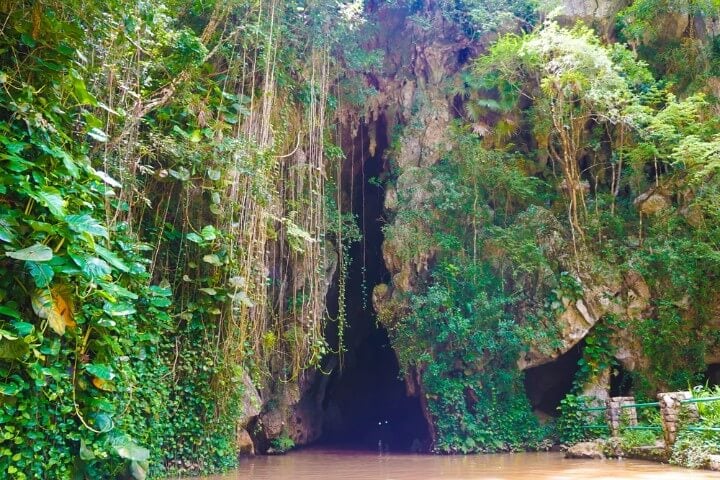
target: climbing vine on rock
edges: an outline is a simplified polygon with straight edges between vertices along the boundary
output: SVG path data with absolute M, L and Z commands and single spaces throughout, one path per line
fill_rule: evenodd
M 2 158 L 0 162 L 0 408 L 0 469 L 11 478 L 144 478 L 149 475 L 209 472 L 233 467 L 236 461 L 236 422 L 247 413 L 239 410 L 248 374 L 262 387 L 272 375 L 294 382 L 302 370 L 317 365 L 329 349 L 323 337 L 324 298 L 333 274 L 336 245 L 328 233 L 325 141 L 330 89 L 338 64 L 330 55 L 338 40 L 352 34 L 354 18 L 330 16 L 338 6 L 320 3 L 308 12 L 294 3 L 149 1 L 69 2 L 29 0 L 0 3 L 0 94 Z

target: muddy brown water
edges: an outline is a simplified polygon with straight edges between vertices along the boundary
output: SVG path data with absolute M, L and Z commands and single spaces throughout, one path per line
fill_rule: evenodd
M 622 479 L 643 480 L 676 480 L 720 479 L 720 473 L 684 469 L 638 460 L 577 460 L 565 459 L 561 453 L 530 453 L 454 456 L 395 454 L 378 454 L 345 450 L 305 449 L 282 456 L 262 456 L 240 460 L 240 468 L 225 475 L 201 477 L 205 480 L 466 480 L 526 480 L 542 479 L 565 480 L 618 480 Z

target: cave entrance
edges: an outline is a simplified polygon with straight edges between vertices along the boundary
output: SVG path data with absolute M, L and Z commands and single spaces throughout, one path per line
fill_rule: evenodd
M 627 396 L 632 395 L 632 390 L 633 384 L 632 379 L 632 375 L 620 362 L 611 369 L 610 380 L 610 389 L 609 393 L 610 397 Z
M 578 363 L 582 357 L 584 341 L 583 340 L 553 361 L 525 370 L 524 383 L 526 393 L 534 412 L 540 419 L 559 416 L 558 408 L 562 399 L 572 390 L 573 382 L 579 367 Z
M 720 385 L 720 363 L 712 363 L 708 364 L 704 375 L 706 382 L 709 387 L 714 387 Z
M 346 317 L 344 366 L 332 372 L 323 403 L 324 413 L 322 442 L 326 445 L 385 451 L 419 451 L 426 443 L 429 435 L 419 398 L 408 396 L 395 353 L 391 346 L 386 329 L 379 323 L 371 301 L 372 290 L 377 284 L 390 282 L 390 275 L 385 266 L 382 252 L 384 216 L 383 207 L 384 197 L 383 176 L 386 171 L 384 153 L 388 145 L 386 120 L 382 117 L 371 125 L 363 125 L 353 144 L 345 146 L 350 184 L 343 185 L 364 238 L 350 249 L 351 259 L 346 286 Z

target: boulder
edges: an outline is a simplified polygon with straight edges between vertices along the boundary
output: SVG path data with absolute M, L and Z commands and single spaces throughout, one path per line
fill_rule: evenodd
M 604 443 L 597 441 L 593 442 L 581 442 L 572 446 L 566 451 L 565 456 L 566 458 L 585 459 L 605 459 L 604 448 Z
M 243 455 L 254 455 L 255 451 L 254 444 L 251 437 L 247 431 L 243 428 L 239 428 L 238 430 L 236 442 L 237 442 L 237 450 L 238 454 Z
M 641 213 L 647 215 L 654 215 L 668 208 L 670 204 L 669 200 L 663 195 L 657 191 L 651 190 L 640 195 L 633 201 L 634 205 L 638 208 Z
M 238 428 L 245 429 L 252 420 L 260 414 L 260 409 L 262 405 L 262 400 L 258 391 L 247 373 L 243 372 L 243 382 L 241 399 L 242 403 L 240 409 L 242 413 L 238 422 Z
M 265 413 L 261 416 L 261 420 L 264 432 L 268 439 L 278 438 L 283 432 L 285 428 L 285 419 L 282 411 L 278 409 L 274 409 Z

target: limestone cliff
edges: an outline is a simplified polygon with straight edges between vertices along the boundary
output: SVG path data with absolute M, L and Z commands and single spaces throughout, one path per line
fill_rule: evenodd
M 390 280 L 372 286 L 371 300 L 380 321 L 390 329 L 406 310 L 408 294 L 416 293 L 425 284 L 436 261 L 436 246 L 418 240 L 432 235 L 429 219 L 439 216 L 432 195 L 445 187 L 432 171 L 445 154 L 455 148 L 450 132 L 453 121 L 463 121 L 467 100 L 452 87 L 461 84 L 470 64 L 502 33 L 521 30 L 522 24 L 506 22 L 501 27 L 481 35 L 470 35 L 432 2 L 419 7 L 400 4 L 371 4 L 368 13 L 374 25 L 362 47 L 367 51 L 382 51 L 383 61 L 380 69 L 366 72 L 359 81 L 370 93 L 360 105 L 343 102 L 337 112 L 338 140 L 347 157 L 342 169 L 345 184 L 341 185 L 345 211 L 352 210 L 353 190 L 365 163 L 377 158 L 382 164 L 380 179 L 384 187 L 383 219 L 387 224 L 381 254 Z M 639 321 L 653 314 L 653 290 L 639 270 L 592 269 L 593 259 L 588 257 L 581 265 L 573 255 L 569 232 L 561 224 L 537 232 L 536 241 L 558 272 L 571 272 L 581 291 L 580 295 L 559 296 L 553 346 L 529 339 L 516 364 L 520 370 L 532 369 L 558 360 L 575 348 L 579 348 L 601 319 L 609 315 L 629 321 Z M 257 419 L 263 432 L 258 441 L 267 447 L 269 441 L 286 433 L 299 445 L 319 439 L 330 415 L 323 403 L 328 376 L 316 372 L 306 374 L 297 385 L 285 386 L 278 406 L 267 408 Z M 593 27 L 609 42 L 617 37 L 616 16 L 629 4 L 625 0 L 592 2 L 566 0 L 560 19 L 568 25 L 580 19 Z M 648 367 L 638 336 L 632 329 L 617 327 L 610 332 L 615 358 L 625 371 L 633 372 Z M 704 38 L 717 33 L 717 25 L 711 21 L 676 14 L 661 17 L 663 38 L 679 39 L 692 35 Z M 653 189 L 635 199 L 635 208 L 646 217 L 655 215 L 671 205 L 670 197 Z M 405 384 L 408 395 L 419 397 L 433 437 L 433 421 L 428 412 L 420 372 L 405 371 Z M 607 370 L 586 385 L 586 393 L 601 397 L 608 394 L 612 378 Z M 470 127 L 480 138 L 496 127 L 497 117 L 490 114 L 474 120 Z M 503 263 L 505 253 L 501 245 L 487 244 L 479 256 L 491 263 Z M 521 306 L 513 313 L 519 324 L 524 322 L 530 308 Z M 527 168 L 539 171 L 549 162 L 545 157 Z M 706 363 L 716 362 L 718 354 L 709 351 Z M 483 208 L 492 216 L 492 206 L 478 205 Z M 335 369 L 335 358 L 327 366 Z

